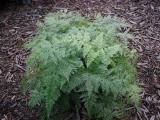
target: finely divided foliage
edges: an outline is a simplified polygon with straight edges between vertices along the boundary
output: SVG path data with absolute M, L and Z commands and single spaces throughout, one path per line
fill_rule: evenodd
M 139 97 L 138 95 L 139 89 L 136 83 L 135 70 L 134 64 L 136 59 L 135 51 L 127 48 L 127 41 L 131 36 L 125 32 L 120 32 L 122 27 L 123 28 L 129 27 L 126 23 L 116 18 L 110 17 L 102 17 L 99 15 L 93 20 L 88 20 L 77 13 L 69 12 L 58 12 L 46 16 L 44 23 L 40 23 L 38 29 L 37 33 L 33 39 L 25 46 L 32 51 L 27 61 L 27 70 L 23 82 L 24 88 L 31 91 L 30 107 L 41 104 L 47 115 L 48 119 L 57 108 L 57 104 L 61 104 L 65 107 L 66 103 L 72 99 L 72 103 L 79 107 L 84 107 L 88 115 L 89 119 L 111 120 L 115 118 L 120 118 L 125 114 L 125 109 L 130 105 L 138 105 L 139 101 Z

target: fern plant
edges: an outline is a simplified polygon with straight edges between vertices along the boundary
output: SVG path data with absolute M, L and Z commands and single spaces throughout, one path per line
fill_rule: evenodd
M 64 106 L 68 105 L 69 108 L 73 105 L 66 102 L 72 100 L 76 106 L 83 106 L 87 113 L 88 119 L 107 120 L 112 120 L 116 118 L 123 118 L 126 108 L 131 105 L 138 105 L 139 101 L 139 88 L 136 83 L 136 75 L 135 65 L 136 55 L 134 50 L 130 50 L 127 46 L 128 42 L 127 41 L 131 36 L 127 33 L 121 31 L 122 28 L 128 27 L 128 24 L 118 18 L 97 16 L 94 20 L 90 20 L 74 12 L 58 12 L 56 13 L 52 13 L 46 16 L 43 23 L 40 23 L 36 34 L 30 42 L 26 45 L 27 49 L 31 50 L 31 53 L 27 61 L 27 70 L 23 82 L 23 86 L 26 90 L 30 90 L 31 92 L 30 106 L 41 105 L 46 113 L 48 120 L 55 109 L 57 109 L 58 104 Z

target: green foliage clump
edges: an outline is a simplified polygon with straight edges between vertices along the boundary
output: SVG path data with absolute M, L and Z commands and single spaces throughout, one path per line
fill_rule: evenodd
M 25 75 L 24 86 L 26 89 L 31 91 L 30 106 L 41 105 L 49 118 L 58 107 L 58 106 L 62 106 L 65 108 L 69 107 L 70 108 L 75 106 L 79 108 L 83 107 L 87 113 L 88 119 L 107 120 L 111 120 L 124 117 L 125 109 L 126 108 L 131 105 L 138 105 L 139 101 L 139 88 L 136 83 L 136 72 L 134 63 L 136 59 L 134 50 L 130 50 L 127 46 L 127 39 L 131 36 L 127 33 L 121 32 L 121 28 L 125 28 L 129 26 L 117 18 L 97 16 L 94 20 L 90 20 L 76 13 L 70 12 L 60 12 L 51 14 L 45 17 L 44 23 L 40 23 L 38 29 L 37 33 L 33 39 L 25 46 L 32 51 L 27 61 L 27 70 Z

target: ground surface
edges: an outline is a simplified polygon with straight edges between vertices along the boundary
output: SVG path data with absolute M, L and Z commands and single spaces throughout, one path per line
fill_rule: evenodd
M 0 12 L 0 120 L 34 120 L 39 119 L 39 109 L 30 110 L 27 105 L 28 100 L 28 96 L 23 94 L 20 90 L 20 82 L 25 71 L 25 62 L 28 52 L 23 49 L 23 43 L 27 41 L 34 33 L 36 26 L 37 21 L 42 19 L 48 12 L 54 11 L 66 8 L 70 10 L 77 10 L 84 15 L 88 16 L 92 16 L 96 13 L 101 13 L 104 15 L 115 15 L 126 19 L 133 27 L 129 30 L 134 34 L 135 38 L 131 43 L 130 46 L 138 51 L 140 56 L 137 64 L 138 74 L 138 79 L 139 83 L 143 90 L 140 95 L 142 99 L 142 104 L 139 112 L 136 113 L 136 118 L 131 118 L 134 120 L 160 120 L 160 1 L 156 0 L 141 0 L 138 2 L 133 2 L 137 0 L 55 0 L 58 2 L 52 4 L 45 2 L 40 2 L 44 0 L 41 0 L 32 6 L 18 7 L 13 6 L 15 5 L 10 5 L 10 7 Z

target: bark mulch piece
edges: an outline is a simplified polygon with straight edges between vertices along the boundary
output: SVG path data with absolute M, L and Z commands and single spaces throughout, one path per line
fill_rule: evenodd
M 5 120 L 34 120 L 39 119 L 39 110 L 37 109 L 30 110 L 27 105 L 28 101 L 28 96 L 23 94 L 20 89 L 20 81 L 22 77 L 25 70 L 25 61 L 28 54 L 23 48 L 23 43 L 27 41 L 34 33 L 36 27 L 36 22 L 42 18 L 47 13 L 52 11 L 59 10 L 66 8 L 70 10 L 75 10 L 81 13 L 86 16 L 93 16 L 98 13 L 105 15 L 117 16 L 123 18 L 133 26 L 130 31 L 134 34 L 135 38 L 134 40 L 130 42 L 130 47 L 137 49 L 139 55 L 139 59 L 137 63 L 139 85 L 142 87 L 142 92 L 140 95 L 142 99 L 142 105 L 135 118 L 129 118 L 132 120 L 160 120 L 160 21 L 160 0 L 58 0 L 45 2 L 43 0 L 39 0 L 35 5 L 27 7 L 12 7 L 8 10 L 5 10 L 0 13 L 0 92 L 0 119 Z

